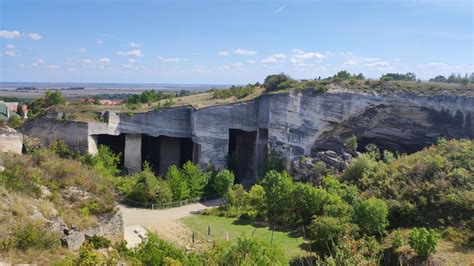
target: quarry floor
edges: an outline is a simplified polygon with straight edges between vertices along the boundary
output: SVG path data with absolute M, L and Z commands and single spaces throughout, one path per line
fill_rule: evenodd
M 221 198 L 200 203 L 196 203 L 179 207 L 160 210 L 156 210 L 135 208 L 131 208 L 120 204 L 119 207 L 123 217 L 124 227 L 124 238 L 127 242 L 129 248 L 137 245 L 142 241 L 142 237 L 146 234 L 147 230 L 154 232 L 166 239 L 174 242 L 179 245 L 181 244 L 179 240 L 180 236 L 189 238 L 192 233 L 177 220 L 197 213 L 204 209 L 219 206 L 222 202 Z

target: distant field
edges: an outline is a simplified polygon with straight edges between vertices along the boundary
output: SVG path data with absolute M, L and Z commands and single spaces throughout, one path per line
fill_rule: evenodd
M 253 232 L 253 237 L 265 242 L 270 243 L 272 236 L 272 232 L 269 228 L 257 227 L 250 224 L 246 223 L 239 219 L 204 215 L 197 215 L 181 219 L 181 222 L 188 227 L 194 232 L 198 241 L 207 241 L 207 236 L 208 224 L 211 228 L 211 239 L 220 242 L 225 241 L 226 232 L 228 234 L 230 241 L 235 241 L 239 236 L 244 235 L 250 237 Z M 292 237 L 290 232 L 275 231 L 273 235 L 273 244 L 277 245 L 284 253 L 289 261 L 294 257 L 303 255 L 308 253 L 300 247 L 304 242 L 302 237 Z

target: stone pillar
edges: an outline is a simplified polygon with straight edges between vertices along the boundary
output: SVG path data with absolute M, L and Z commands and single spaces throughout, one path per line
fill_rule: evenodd
M 98 136 L 96 135 L 88 135 L 87 139 L 88 143 L 88 153 L 92 155 L 96 155 L 98 152 L 98 146 L 97 144 L 98 140 Z
M 142 164 L 141 155 L 141 134 L 126 134 L 125 137 L 124 161 L 124 166 L 126 170 L 127 168 L 128 173 L 132 174 L 141 171 Z

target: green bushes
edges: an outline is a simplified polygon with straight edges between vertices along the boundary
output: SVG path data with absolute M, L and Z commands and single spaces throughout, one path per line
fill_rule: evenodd
M 435 252 L 438 241 L 439 235 L 438 233 L 431 229 L 421 228 L 415 228 L 410 230 L 409 237 L 409 241 L 410 247 L 414 249 L 417 254 L 422 257 L 426 257 L 432 253 Z
M 167 181 L 172 192 L 173 198 L 173 200 L 178 201 L 188 199 L 190 194 L 187 182 L 176 165 L 172 165 L 169 169 L 167 173 L 165 178 Z
M 144 164 L 144 170 L 134 175 L 132 178 L 136 180 L 132 190 L 128 193 L 127 197 L 135 201 L 147 203 L 163 203 L 170 202 L 172 198 L 172 192 L 167 182 L 166 182 L 160 178 L 155 176 L 151 168 L 148 164 Z
M 214 188 L 220 196 L 224 196 L 234 183 L 234 175 L 231 171 L 227 170 L 221 170 L 215 177 L 213 181 Z
M 60 240 L 58 234 L 52 233 L 46 228 L 42 224 L 29 221 L 24 224 L 17 224 L 15 228 L 14 227 L 11 234 L 6 240 L 2 241 L 0 247 L 4 250 L 16 249 L 24 251 L 29 249 L 44 250 L 50 250 L 55 248 L 60 245 Z
M 255 91 L 255 86 L 250 84 L 244 87 L 240 86 L 231 86 L 230 88 L 226 89 L 211 89 L 213 99 L 224 99 L 232 97 L 236 97 L 237 99 L 241 99 L 246 97 L 249 95 L 253 94 Z
M 285 265 L 286 261 L 284 255 L 281 250 L 264 242 L 262 242 L 252 238 L 240 237 L 237 241 L 228 248 L 224 248 L 218 256 L 218 265 Z
M 288 88 L 289 86 L 290 81 L 292 80 L 291 77 L 286 74 L 282 73 L 278 74 L 270 75 L 266 77 L 263 85 L 267 91 L 276 91 L 282 89 Z
M 99 235 L 93 235 L 89 240 L 88 238 L 88 242 L 93 244 L 94 248 L 96 249 L 107 248 L 110 246 L 111 242 L 111 241 L 104 237 Z
M 360 226 L 361 230 L 369 234 L 377 234 L 382 235 L 385 231 L 385 229 L 388 224 L 387 215 L 388 217 L 388 208 L 386 202 L 380 199 L 374 198 L 370 198 L 359 203 L 356 208 L 356 220 L 358 225 Z

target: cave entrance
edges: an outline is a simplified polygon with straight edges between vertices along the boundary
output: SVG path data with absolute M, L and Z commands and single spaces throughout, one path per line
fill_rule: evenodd
M 236 178 L 236 182 L 243 184 L 247 182 L 251 182 L 255 177 L 257 170 L 256 146 L 257 142 L 257 131 L 251 131 L 249 132 L 238 129 L 229 129 L 228 163 L 228 168 L 234 172 Z
M 116 135 L 100 134 L 101 135 L 97 135 L 97 142 L 98 146 L 103 145 L 109 147 L 111 151 L 115 154 L 120 156 L 120 160 L 118 166 L 121 169 L 123 169 L 124 163 L 125 141 L 125 134 Z
M 165 175 L 168 169 L 172 165 L 176 165 L 179 167 L 183 166 L 186 161 L 193 161 L 193 154 L 194 144 L 191 138 L 181 138 L 164 136 L 154 137 L 146 134 L 142 134 L 142 167 L 146 160 L 150 165 L 155 173 L 162 176 Z

